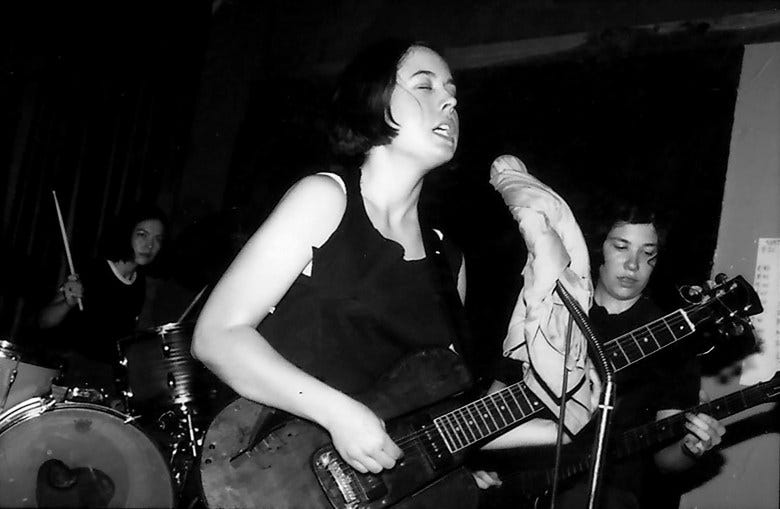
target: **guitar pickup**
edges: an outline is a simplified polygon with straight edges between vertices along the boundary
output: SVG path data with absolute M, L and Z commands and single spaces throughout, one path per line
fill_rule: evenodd
M 350 467 L 331 446 L 325 446 L 314 454 L 312 465 L 317 479 L 331 503 L 334 507 L 348 509 L 357 508 L 376 500 L 380 499 L 388 494 L 387 486 L 379 475 L 371 474 L 361 474 Z

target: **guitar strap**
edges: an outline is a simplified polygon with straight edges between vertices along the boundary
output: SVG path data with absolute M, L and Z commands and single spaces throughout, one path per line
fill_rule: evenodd
M 476 378 L 478 372 L 475 346 L 466 317 L 465 310 L 457 290 L 457 279 L 461 263 L 462 253 L 452 243 L 447 241 L 433 228 L 426 226 L 422 226 L 422 238 L 428 258 L 428 273 L 434 288 L 438 289 L 442 299 L 443 311 L 449 319 L 454 333 L 452 341 L 456 352 L 462 357 L 472 376 Z

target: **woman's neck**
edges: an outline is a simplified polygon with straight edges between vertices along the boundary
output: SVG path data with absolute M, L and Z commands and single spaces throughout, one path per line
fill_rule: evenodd
M 428 171 L 410 164 L 402 158 L 392 156 L 391 152 L 384 150 L 372 150 L 368 155 L 365 162 L 361 168 L 361 194 L 376 208 L 383 211 L 390 217 L 404 217 L 411 211 L 416 210 L 422 188 L 423 178 Z
M 114 266 L 121 276 L 128 280 L 130 280 L 135 276 L 137 265 L 134 261 L 113 261 Z
M 617 299 L 608 293 L 602 285 L 598 284 L 594 292 L 594 299 L 595 303 L 605 308 L 608 313 L 612 315 L 622 313 L 629 309 L 638 301 L 642 294 L 634 298 L 626 300 Z

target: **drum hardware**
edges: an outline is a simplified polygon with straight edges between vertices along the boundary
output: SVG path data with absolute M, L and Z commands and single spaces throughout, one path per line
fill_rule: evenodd
M 193 419 L 195 415 L 194 410 L 183 404 L 176 408 L 165 411 L 157 417 L 152 426 L 161 433 L 159 440 L 163 445 L 163 449 L 167 452 L 167 457 L 173 479 L 178 491 L 182 489 L 189 473 L 199 454 L 203 441 L 204 431 L 197 427 Z
M 0 412 L 30 398 L 44 395 L 50 392 L 53 383 L 62 374 L 62 361 L 31 348 L 22 346 L 6 340 L 0 340 Z
M 11 359 L 17 362 L 10 371 L 8 378 L 6 382 L 6 388 L 0 400 L 0 409 L 4 408 L 6 404 L 8 397 L 16 379 L 18 372 L 18 367 L 19 363 L 18 359 Z

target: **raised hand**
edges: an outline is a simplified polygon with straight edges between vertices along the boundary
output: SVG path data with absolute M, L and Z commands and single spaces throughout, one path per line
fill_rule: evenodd
M 84 297 L 84 288 L 77 274 L 71 274 L 66 281 L 60 288 L 60 291 L 69 307 L 74 307 L 78 305 L 78 301 Z

